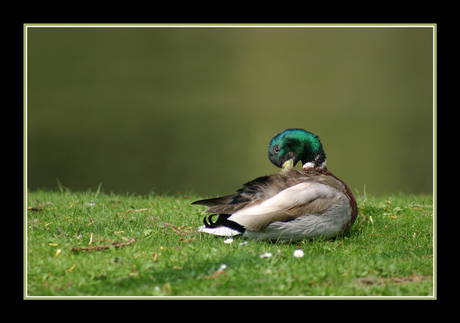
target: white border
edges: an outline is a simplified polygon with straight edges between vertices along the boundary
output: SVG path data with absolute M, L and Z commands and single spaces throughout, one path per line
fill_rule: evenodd
M 23 96 L 24 126 L 24 177 L 23 204 L 24 202 L 24 226 L 23 231 L 25 239 L 24 250 L 24 288 L 23 293 L 24 299 L 437 299 L 436 283 L 437 271 L 435 266 L 437 258 L 437 208 L 436 171 L 437 161 L 436 156 L 437 150 L 436 146 L 437 132 L 436 122 L 437 116 L 437 98 L 436 94 L 437 86 L 437 23 L 402 24 L 307 24 L 228 24 L 112 24 L 59 24 L 24 23 L 24 92 Z M 27 49 L 29 28 L 433 28 L 433 34 L 433 204 L 433 228 L 434 234 L 433 238 L 434 248 L 433 277 L 433 296 L 318 296 L 27 296 L 27 174 L 27 125 L 28 93 L 27 82 L 28 62 Z

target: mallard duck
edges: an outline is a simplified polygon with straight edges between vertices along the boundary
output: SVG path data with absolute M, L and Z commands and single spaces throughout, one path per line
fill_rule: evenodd
M 198 231 L 221 236 L 229 236 L 240 235 L 247 238 L 259 240 L 271 240 L 287 242 L 292 242 L 319 237 L 329 239 L 349 230 L 357 218 L 357 206 L 355 198 L 346 184 L 330 172 L 326 167 L 326 156 L 318 136 L 302 129 L 288 129 L 272 138 L 268 148 L 268 157 L 274 165 L 281 168 L 281 172 L 259 177 L 246 183 L 234 194 L 192 202 L 196 205 L 203 205 L 209 207 L 204 213 L 213 213 L 203 219 L 204 224 Z M 303 165 L 302 170 L 298 170 L 293 167 L 300 161 Z M 213 221 L 215 214 L 218 218 Z

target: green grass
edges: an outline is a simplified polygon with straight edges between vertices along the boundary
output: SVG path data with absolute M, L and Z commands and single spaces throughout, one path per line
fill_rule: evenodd
M 197 196 L 116 195 L 97 192 L 57 192 L 40 190 L 27 193 L 27 216 L 25 223 L 27 242 L 25 251 L 26 265 L 25 297 L 36 296 L 431 296 L 436 295 L 433 285 L 433 196 L 412 196 L 396 195 L 383 198 L 371 197 L 358 200 L 359 216 L 351 230 L 344 235 L 328 241 L 318 240 L 288 244 L 250 241 L 240 246 L 244 239 L 235 236 L 233 243 L 224 243 L 225 238 L 194 232 L 202 222 L 204 207 L 189 205 Z M 304 258 L 295 258 L 292 253 L 299 248 L 304 251 Z M 126 245 L 116 248 L 109 246 L 114 240 Z M 96 246 L 108 246 L 102 250 L 81 250 Z M 260 258 L 264 252 L 272 252 L 272 258 Z M 222 263 L 227 265 L 225 272 L 217 272 Z M 126 240 L 135 238 L 135 242 L 127 244 Z

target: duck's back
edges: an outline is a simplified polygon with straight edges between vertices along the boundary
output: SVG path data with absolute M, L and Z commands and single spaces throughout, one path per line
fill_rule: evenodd
M 346 185 L 332 174 L 326 169 L 302 170 L 300 171 L 293 168 L 284 170 L 280 173 L 263 176 L 257 178 L 244 184 L 242 188 L 236 191 L 236 194 L 214 199 L 199 201 L 194 203 L 209 206 L 205 213 L 232 214 L 249 206 L 263 202 L 273 197 L 282 191 L 302 183 L 311 184 L 321 184 L 325 185 L 325 189 L 333 191 L 335 193 L 347 191 Z

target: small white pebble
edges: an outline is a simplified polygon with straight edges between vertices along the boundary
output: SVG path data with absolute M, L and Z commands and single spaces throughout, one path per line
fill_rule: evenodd
M 295 256 L 293 257 L 300 258 L 304 256 L 304 254 L 303 250 L 299 249 L 296 249 L 293 254 Z
M 260 258 L 270 258 L 274 255 L 270 252 L 267 252 L 262 254 L 261 253 Z
M 225 271 L 227 267 L 227 265 L 226 264 L 222 264 L 219 268 L 218 271 Z

